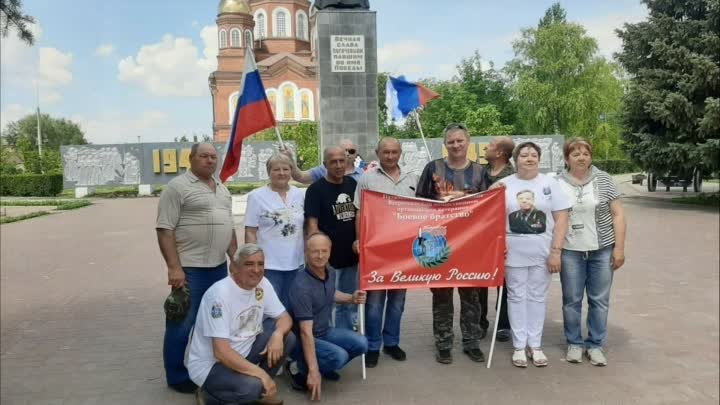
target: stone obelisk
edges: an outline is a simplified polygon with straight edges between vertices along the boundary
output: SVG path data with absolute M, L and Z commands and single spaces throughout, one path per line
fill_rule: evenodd
M 376 31 L 376 13 L 366 8 L 327 8 L 316 11 L 317 43 L 319 70 L 319 129 L 321 144 L 321 150 L 345 138 L 351 139 L 358 145 L 360 154 L 367 160 L 375 159 L 374 151 L 378 138 L 377 40 Z

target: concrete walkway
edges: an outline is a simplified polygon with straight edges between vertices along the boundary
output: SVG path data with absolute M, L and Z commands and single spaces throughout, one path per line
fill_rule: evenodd
M 718 404 L 719 331 L 718 286 L 719 217 L 716 211 L 640 200 L 625 201 L 629 225 L 626 265 L 616 275 L 612 296 L 607 347 L 610 366 L 596 369 L 587 363 L 572 365 L 562 361 L 564 349 L 559 281 L 554 280 L 550 292 L 544 340 L 550 364 L 546 369 L 516 369 L 509 363 L 511 344 L 502 343 L 497 346 L 492 370 L 472 362 L 461 353 L 458 329 L 456 333 L 455 363 L 446 367 L 434 361 L 429 291 L 419 290 L 409 292 L 402 332 L 402 345 L 410 355 L 407 362 L 396 362 L 383 355 L 377 368 L 368 371 L 368 380 L 361 381 L 358 361 L 343 369 L 341 382 L 324 382 L 322 403 L 350 405 L 394 404 L 615 403 L 652 404 L 665 403 Z M 194 397 L 171 392 L 165 385 L 161 351 L 164 322 L 162 303 L 168 291 L 165 269 L 157 247 L 154 226 L 157 198 L 97 200 L 93 206 L 0 226 L 0 250 L 0 401 L 3 405 L 34 404 L 194 404 Z M 278 383 L 286 404 L 309 404 L 303 395 L 291 391 L 286 377 Z M 487 353 L 491 342 L 486 338 L 482 348 Z

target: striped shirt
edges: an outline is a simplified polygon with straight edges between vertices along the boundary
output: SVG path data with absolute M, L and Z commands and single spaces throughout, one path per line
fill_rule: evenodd
M 568 219 L 569 227 L 564 244 L 564 249 L 576 251 L 593 251 L 615 244 L 615 235 L 610 208 L 610 203 L 621 196 L 612 178 L 607 173 L 592 166 L 587 180 L 582 184 L 577 184 L 567 171 L 563 172 L 558 178 L 561 186 L 572 203 Z

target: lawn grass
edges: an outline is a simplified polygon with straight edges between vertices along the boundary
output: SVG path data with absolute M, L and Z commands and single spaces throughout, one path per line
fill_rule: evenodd
M 27 214 L 18 216 L 4 216 L 0 217 L 0 224 L 5 224 L 33 218 L 50 214 L 50 211 L 39 211 Z
M 79 208 L 93 204 L 90 200 L 84 199 L 73 200 L 65 199 L 30 200 L 13 199 L 7 200 L 0 200 L 0 206 L 56 206 L 56 210 L 67 210 Z

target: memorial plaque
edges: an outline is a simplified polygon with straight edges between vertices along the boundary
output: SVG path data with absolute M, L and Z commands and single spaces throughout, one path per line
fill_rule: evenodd
M 331 72 L 350 72 L 361 73 L 365 72 L 365 43 L 363 35 L 331 35 L 331 39 L 330 43 L 331 49 Z

